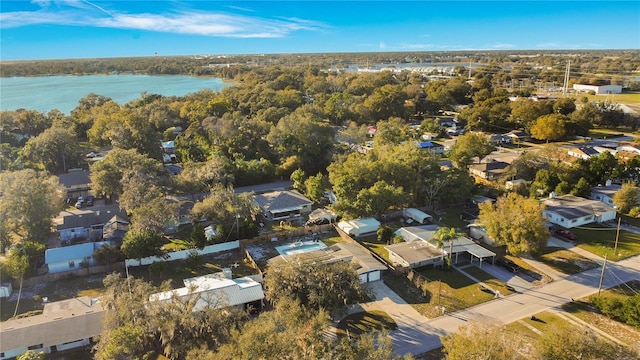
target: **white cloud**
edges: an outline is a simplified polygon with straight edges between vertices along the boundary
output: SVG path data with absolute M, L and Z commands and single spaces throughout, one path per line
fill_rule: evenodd
M 497 49 L 513 49 L 515 46 L 513 44 L 505 43 L 498 43 L 491 46 L 490 47 L 490 48 Z
M 428 49 L 433 47 L 434 46 L 430 44 L 414 43 L 401 43 L 397 44 L 389 45 L 381 41 L 379 45 L 380 49 L 391 50 L 413 50 Z
M 295 31 L 305 30 L 310 31 L 315 31 L 328 27 L 324 24 L 314 21 L 296 18 L 283 18 L 273 19 L 219 12 L 201 12 L 185 11 L 161 14 L 141 13 L 134 14 L 107 10 L 89 1 L 83 0 L 66 0 L 62 2 L 56 2 L 55 10 L 49 1 L 43 0 L 33 0 L 42 8 L 38 11 L 28 11 L 0 13 L 0 28 L 10 28 L 38 24 L 45 24 L 98 27 L 152 31 L 183 34 L 210 36 L 244 38 L 272 38 L 283 37 Z

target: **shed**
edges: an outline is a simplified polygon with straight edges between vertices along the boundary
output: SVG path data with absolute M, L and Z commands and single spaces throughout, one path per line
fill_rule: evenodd
M 374 218 L 364 218 L 360 219 L 357 219 L 339 222 L 337 225 L 341 230 L 348 234 L 353 234 L 353 236 L 361 236 L 365 234 L 375 233 L 380 226 L 380 222 Z
M 0 283 L 0 298 L 7 298 L 11 295 L 12 291 L 12 286 L 11 281 L 8 281 Z
M 407 209 L 403 209 L 403 217 L 410 223 L 414 221 L 419 223 L 420 224 L 427 224 L 431 222 L 432 222 L 432 216 L 423 212 L 418 209 L 412 208 L 405 208 Z
M 93 258 L 94 251 L 105 245 L 109 245 L 109 242 L 90 242 L 81 244 L 49 249 L 45 250 L 45 264 L 47 264 L 49 269 L 49 273 L 57 273 L 79 269 L 83 266 L 94 266 L 95 262 Z

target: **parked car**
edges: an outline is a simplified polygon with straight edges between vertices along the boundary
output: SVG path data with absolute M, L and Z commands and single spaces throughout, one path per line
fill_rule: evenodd
M 577 236 L 569 231 L 570 230 L 562 229 L 555 229 L 554 232 L 555 234 L 563 237 L 570 240 L 576 240 L 577 238 Z
M 506 268 L 507 269 L 512 272 L 515 273 L 519 272 L 521 269 L 519 266 L 512 261 L 508 259 L 504 258 L 500 258 L 496 260 L 496 264 Z
M 94 205 L 95 197 L 91 195 L 88 195 L 85 201 L 86 206 L 92 206 Z

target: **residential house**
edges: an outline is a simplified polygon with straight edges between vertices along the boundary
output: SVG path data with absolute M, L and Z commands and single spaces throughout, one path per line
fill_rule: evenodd
M 49 273 L 57 273 L 75 270 L 85 267 L 95 266 L 96 262 L 93 258 L 93 253 L 102 246 L 109 245 L 111 242 L 106 242 L 91 242 L 61 247 L 46 249 L 45 254 L 45 264 L 47 265 Z
M 552 191 L 549 198 L 542 201 L 545 206 L 543 214 L 549 222 L 567 228 L 571 228 L 595 222 L 605 222 L 616 218 L 616 209 L 600 201 L 588 199 L 571 195 L 556 196 Z
M 102 321 L 105 311 L 101 303 L 89 297 L 86 296 L 44 304 L 44 308 L 41 314 L 5 321 L 0 328 L 0 360 L 13 359 L 29 350 L 39 351 L 49 354 L 81 347 L 88 346 L 102 333 Z
M 103 240 L 112 242 L 113 243 L 121 243 L 125 235 L 130 229 L 130 225 L 129 221 L 122 217 L 118 215 L 114 215 L 103 227 Z
M 395 234 L 401 236 L 405 241 L 405 243 L 390 245 L 385 247 L 389 252 L 390 259 L 397 265 L 406 266 L 413 268 L 430 265 L 437 266 L 442 266 L 443 256 L 451 256 L 454 263 L 458 263 L 460 255 L 465 256 L 469 256 L 471 262 L 478 261 L 481 267 L 483 261 L 488 259 L 495 260 L 495 253 L 481 246 L 465 236 L 461 236 L 453 240 L 444 242 L 441 249 L 438 249 L 438 245 L 434 237 L 439 225 L 422 225 L 424 226 L 404 227 L 396 231 Z
M 255 195 L 254 200 L 260 208 L 263 215 L 268 221 L 283 220 L 299 218 L 303 215 L 311 212 L 313 201 L 312 201 L 296 191 L 291 191 L 286 190 L 282 191 L 276 191 Z
M 568 151 L 568 155 L 578 158 L 582 159 L 587 160 L 593 156 L 598 156 L 601 152 L 594 148 L 589 146 L 581 146 L 579 147 L 573 148 Z
M 344 261 L 353 264 L 359 277 L 361 283 L 366 283 L 376 281 L 382 279 L 382 272 L 388 268 L 379 261 L 374 258 L 369 251 L 366 250 L 361 246 L 357 244 L 344 242 L 346 243 L 337 243 L 328 247 L 326 250 L 335 261 Z
M 416 146 L 417 146 L 422 149 L 430 151 L 435 154 L 443 154 L 445 150 L 444 146 L 435 142 L 429 141 L 423 141 L 419 142 L 416 142 Z
M 492 134 L 490 135 L 489 136 L 489 142 L 496 145 L 510 144 L 512 139 L 509 137 L 505 135 L 499 134 Z
M 628 142 L 620 142 L 616 148 L 616 151 L 621 152 L 619 151 L 624 151 L 637 154 L 638 155 L 640 155 L 640 144 L 636 143 Z
M 523 179 L 513 179 L 515 180 L 510 180 L 505 182 L 505 186 L 506 190 L 513 190 L 527 185 L 527 181 Z
M 440 127 L 447 128 L 455 127 L 458 125 L 453 117 L 439 117 L 437 118 L 436 118 L 439 122 Z
M 337 224 L 337 227 L 346 233 L 356 237 L 365 235 L 375 233 L 381 225 L 379 221 L 374 218 L 360 218 L 362 219 L 357 219 L 341 221 Z
M 531 139 L 530 135 L 527 134 L 523 131 L 517 130 L 513 130 L 508 133 L 504 134 L 506 136 L 510 138 L 511 138 L 511 143 L 516 143 L 530 141 Z
M 103 238 L 103 230 L 106 223 L 116 215 L 123 219 L 128 219 L 126 211 L 119 209 L 117 205 L 113 205 L 102 209 L 94 211 L 85 209 L 81 210 L 63 211 L 60 216 L 56 219 L 57 224 L 56 229 L 58 233 L 58 237 L 62 245 L 69 244 L 73 242 L 90 241 L 95 241 Z
M 469 172 L 473 175 L 486 180 L 495 180 L 502 176 L 505 170 L 509 165 L 508 163 L 500 161 L 495 161 L 487 163 L 473 164 L 469 165 Z
M 85 170 L 79 169 L 70 169 L 68 173 L 64 174 L 58 175 L 59 182 L 64 188 L 66 192 L 68 198 L 76 198 L 80 196 L 88 196 L 91 188 L 90 172 Z
M 591 188 L 590 199 L 599 201 L 611 207 L 616 207 L 613 199 L 615 194 L 623 187 L 619 184 L 612 184 L 610 180 L 607 181 L 605 186 L 600 186 Z M 640 196 L 636 204 L 640 206 Z
M 197 302 L 192 311 L 199 311 L 208 307 L 212 307 L 218 309 L 229 307 L 235 307 L 245 309 L 262 309 L 262 302 L 265 296 L 263 291 L 262 284 L 249 277 L 244 277 L 232 279 L 232 275 L 231 270 L 227 268 L 223 272 L 215 273 L 183 280 L 185 286 L 180 288 L 150 295 L 149 300 L 151 302 L 159 301 L 164 302 L 170 301 L 173 297 L 183 298 L 187 298 L 191 296 L 198 296 Z

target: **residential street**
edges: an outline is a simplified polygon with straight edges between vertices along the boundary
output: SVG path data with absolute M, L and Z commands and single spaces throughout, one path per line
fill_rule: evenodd
M 574 298 L 580 298 L 588 296 L 597 292 L 601 271 L 599 267 L 572 276 L 568 276 L 538 288 L 533 288 L 461 311 L 445 315 L 438 318 L 429 320 L 419 314 L 402 300 L 388 293 L 389 289 L 382 283 L 375 284 L 374 288 L 378 301 L 362 305 L 365 309 L 374 307 L 379 308 L 389 313 L 399 325 L 398 330 L 391 332 L 394 347 L 396 354 L 418 354 L 441 347 L 440 336 L 456 331 L 459 326 L 471 321 L 487 321 L 501 323 L 510 323 L 548 309 L 558 307 Z M 640 279 L 640 255 L 616 263 L 608 262 L 602 288 L 608 288 L 635 279 Z

